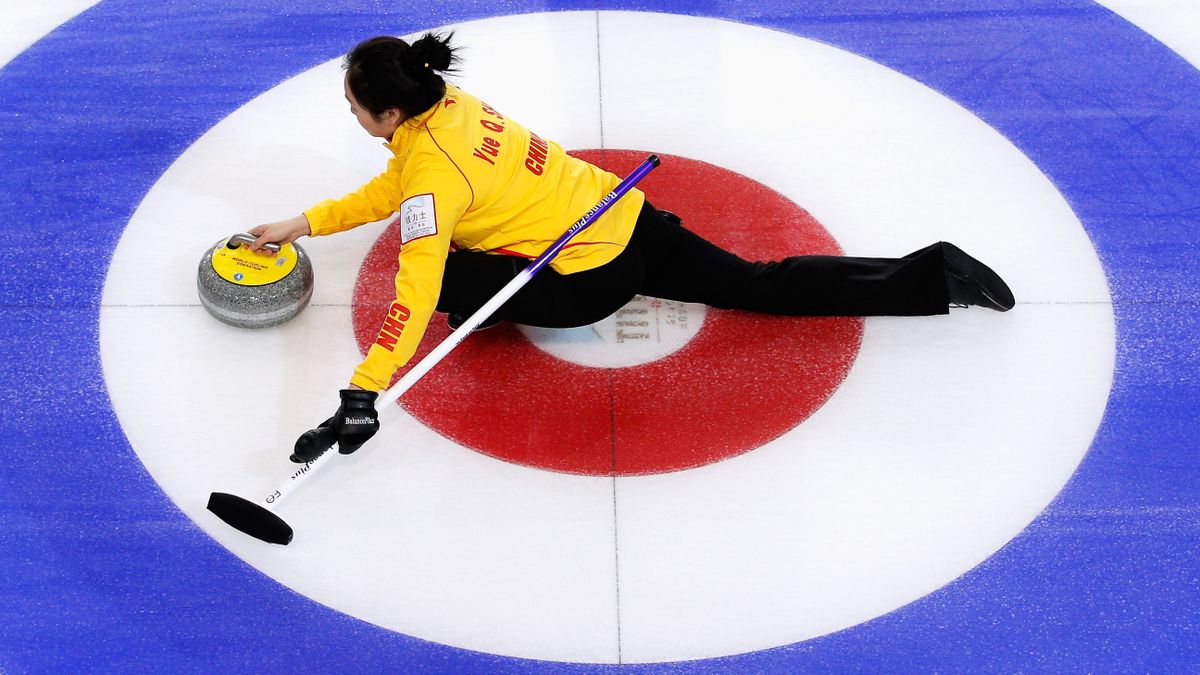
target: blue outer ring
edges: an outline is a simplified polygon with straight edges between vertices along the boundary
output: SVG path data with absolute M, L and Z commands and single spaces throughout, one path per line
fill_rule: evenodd
M 251 569 L 201 532 L 157 487 L 127 443 L 107 399 L 98 354 L 97 321 L 106 265 L 97 265 L 97 251 L 111 251 L 136 206 L 171 162 L 221 118 L 283 79 L 335 57 L 362 36 L 509 13 L 577 9 L 632 9 L 718 16 L 810 37 L 873 59 L 943 92 L 999 130 L 1039 165 L 1078 213 L 1103 261 L 1114 296 L 1119 342 L 1115 385 L 1101 429 L 1076 476 L 1036 522 L 989 560 L 946 587 L 881 618 L 808 642 L 703 662 L 634 667 L 646 671 L 971 670 L 1193 670 L 1199 663 L 1197 568 L 1200 463 L 1193 451 L 1200 429 L 1196 317 L 1200 164 L 1200 73 L 1149 37 L 1090 1 L 998 0 L 986 12 L 967 0 L 815 1 L 699 4 L 684 0 L 503 2 L 432 0 L 411 17 L 408 3 L 379 3 L 368 11 L 341 0 L 264 0 L 219 3 L 107 0 L 51 34 L 0 71 L 1 222 L 0 343 L 4 351 L 0 485 L 0 670 L 26 670 L 267 671 L 331 672 L 388 670 L 589 672 L 613 667 L 554 664 L 493 656 L 435 644 L 380 629 L 309 601 Z

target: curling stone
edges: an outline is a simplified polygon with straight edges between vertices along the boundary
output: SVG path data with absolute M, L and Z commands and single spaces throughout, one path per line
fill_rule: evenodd
M 252 234 L 237 234 L 219 242 L 205 253 L 199 264 L 197 279 L 200 300 L 207 311 L 220 321 L 233 326 L 245 328 L 262 328 L 282 324 L 299 314 L 311 299 L 314 281 L 311 261 L 301 247 L 295 244 L 268 244 L 267 248 L 278 253 L 273 257 L 252 253 L 247 246 L 256 239 Z

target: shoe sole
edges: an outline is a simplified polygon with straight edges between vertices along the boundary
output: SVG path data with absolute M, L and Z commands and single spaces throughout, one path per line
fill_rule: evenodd
M 1015 299 L 1010 289 L 1000 276 L 989 267 L 952 244 L 943 242 L 944 259 L 947 271 L 959 279 L 975 286 L 991 304 L 988 308 L 1003 312 L 1010 310 L 1015 306 Z

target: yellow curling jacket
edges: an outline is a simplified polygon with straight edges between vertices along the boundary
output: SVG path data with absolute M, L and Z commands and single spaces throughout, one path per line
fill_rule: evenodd
M 401 244 L 395 297 L 376 340 L 350 382 L 376 392 L 388 386 L 394 373 L 412 357 L 434 311 L 440 291 L 445 260 L 452 245 L 457 249 L 534 258 L 550 246 L 559 236 L 619 183 L 619 177 L 565 154 L 558 144 L 545 140 L 459 88 L 447 84 L 446 95 L 433 108 L 402 123 L 388 145 L 394 155 L 385 171 L 351 194 L 320 203 L 305 212 L 314 236 L 338 232 L 397 213 Z M 635 188 L 558 254 L 550 265 L 563 274 L 592 269 L 615 259 L 628 242 L 645 196 Z

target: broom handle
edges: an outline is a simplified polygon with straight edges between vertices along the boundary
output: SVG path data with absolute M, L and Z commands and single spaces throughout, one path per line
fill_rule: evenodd
M 563 234 L 528 266 L 520 272 L 487 302 L 416 364 L 376 401 L 377 408 L 382 409 L 394 403 L 482 323 L 523 287 L 560 252 L 572 238 L 592 224 L 661 162 L 657 156 L 651 155 Z M 327 451 L 299 468 L 261 502 L 269 509 L 274 509 L 303 483 L 327 464 L 335 453 Z

